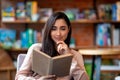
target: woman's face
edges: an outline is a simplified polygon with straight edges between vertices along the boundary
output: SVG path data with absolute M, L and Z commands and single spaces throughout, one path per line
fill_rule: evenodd
M 67 37 L 69 30 L 67 25 L 64 19 L 57 19 L 55 23 L 52 28 L 51 32 L 51 36 L 52 40 L 56 43 L 59 41 L 65 41 L 65 40 Z

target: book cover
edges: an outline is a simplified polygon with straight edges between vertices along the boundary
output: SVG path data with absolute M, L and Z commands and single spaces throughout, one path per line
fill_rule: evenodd
M 97 25 L 96 34 L 97 34 L 96 37 L 96 45 L 101 46 L 111 46 L 111 27 L 110 29 L 111 25 L 112 24 L 105 23 L 103 24 L 99 24 Z
M 113 31 L 113 46 L 119 46 L 119 42 L 120 34 L 120 30 L 115 28 Z
M 112 20 L 115 21 L 117 20 L 117 5 L 116 4 L 112 4 Z
M 58 55 L 60 56 L 51 57 L 45 53 L 44 53 L 39 50 L 34 49 L 33 51 L 32 62 L 32 70 L 40 75 L 55 75 L 61 77 L 59 76 L 64 76 L 69 75 L 70 67 L 71 67 L 71 63 L 73 55 L 72 54 Z
M 16 40 L 16 30 L 12 29 L 10 29 L 0 28 L 0 43 L 1 43 L 3 48 L 7 49 L 12 48 L 14 43 Z
M 47 21 L 50 16 L 52 15 L 53 11 L 53 9 L 51 8 L 40 8 L 42 9 L 38 9 L 40 10 L 38 11 L 40 16 L 40 20 L 43 21 Z
M 24 48 L 28 48 L 28 41 L 29 39 L 27 35 L 26 31 L 22 31 L 20 34 L 21 43 L 21 47 Z

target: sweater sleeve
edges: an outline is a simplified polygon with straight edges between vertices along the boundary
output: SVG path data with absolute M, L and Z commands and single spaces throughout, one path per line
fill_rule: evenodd
M 35 49 L 40 49 L 41 45 L 40 43 L 36 43 L 38 44 L 34 44 L 29 48 L 25 58 L 19 70 L 20 71 L 17 71 L 15 78 L 15 80 L 35 80 L 35 77 L 32 77 L 32 73 L 33 74 L 31 70 L 31 69 L 32 65 L 31 67 L 32 63 L 32 59 L 31 61 L 32 57 L 31 59 L 33 51 L 33 49 L 37 48 Z
M 70 51 L 74 54 L 74 56 L 72 64 L 71 75 L 74 79 L 75 80 L 89 80 L 89 78 L 86 72 L 84 65 L 84 63 L 82 55 L 78 52 L 74 50 Z

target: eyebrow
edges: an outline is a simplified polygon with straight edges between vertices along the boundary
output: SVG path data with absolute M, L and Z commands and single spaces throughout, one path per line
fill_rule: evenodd
M 62 27 L 67 27 L 65 26 L 59 26 Z M 58 27 L 56 26 L 51 26 L 54 27 Z
M 63 27 L 67 27 L 65 26 L 60 26 Z

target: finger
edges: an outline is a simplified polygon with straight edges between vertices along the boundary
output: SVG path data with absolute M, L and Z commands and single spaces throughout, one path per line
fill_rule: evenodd
M 57 77 L 54 75 L 48 75 L 43 77 L 45 78 L 43 79 L 51 79 Z
M 58 50 L 57 50 L 59 54 L 64 54 L 65 50 L 63 46 L 58 46 Z
M 65 44 L 64 41 L 59 41 L 58 40 L 57 45 L 61 44 Z
M 60 47 L 62 46 L 58 45 L 57 47 L 57 51 L 60 52 Z
M 62 51 L 67 50 L 68 46 L 67 48 L 67 45 L 62 44 L 61 46 L 60 44 L 60 49 L 58 50 Z
M 64 45 L 63 44 L 59 44 L 57 47 L 57 51 L 60 52 L 62 52 L 64 49 Z

